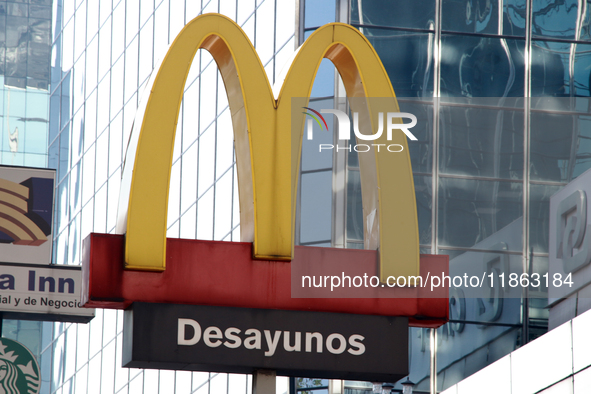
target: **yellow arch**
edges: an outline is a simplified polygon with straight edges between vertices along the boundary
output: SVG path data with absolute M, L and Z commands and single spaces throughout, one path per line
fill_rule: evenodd
M 233 121 L 239 182 L 242 241 L 253 241 L 255 258 L 290 260 L 293 254 L 293 228 L 295 220 L 295 198 L 304 120 L 302 115 L 301 128 L 291 128 L 291 97 L 309 97 L 319 63 L 325 56 L 334 63 L 342 77 L 349 97 L 384 97 L 379 103 L 354 104 L 353 111 L 360 113 L 360 119 L 374 123 L 377 112 L 397 112 L 398 108 L 390 81 L 377 55 L 365 37 L 349 25 L 335 23 L 321 27 L 302 45 L 286 77 L 278 99 L 274 98 L 262 64 L 245 33 L 231 19 L 215 14 L 206 14 L 196 18 L 186 25 L 172 44 L 157 73 L 153 74 L 148 97 L 140 105 L 134 125 L 123 172 L 118 223 L 118 232 L 126 232 L 126 264 L 129 269 L 160 270 L 165 269 L 168 192 L 176 125 L 185 82 L 194 55 L 199 48 L 207 49 L 215 59 L 225 84 Z M 389 275 L 419 275 L 418 231 L 413 180 L 405 136 L 400 131 L 391 142 L 386 141 L 386 133 L 374 143 L 396 143 L 404 146 L 404 153 L 372 152 L 360 156 L 360 165 L 366 233 L 366 248 L 380 248 L 382 280 Z

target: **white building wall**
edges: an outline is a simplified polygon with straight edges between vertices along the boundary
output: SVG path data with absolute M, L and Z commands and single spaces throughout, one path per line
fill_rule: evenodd
M 442 394 L 468 394 L 477 393 L 482 394 L 495 393 L 514 394 L 543 393 L 578 394 L 589 393 L 591 389 L 591 338 L 589 334 L 591 327 L 591 310 L 567 322 L 453 386 L 442 392 Z

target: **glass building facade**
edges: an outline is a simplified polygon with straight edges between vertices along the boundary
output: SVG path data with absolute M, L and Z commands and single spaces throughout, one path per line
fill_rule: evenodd
M 359 29 L 374 46 L 388 73 L 402 111 L 415 114 L 420 121 L 413 131 L 419 141 L 408 141 L 414 175 L 421 253 L 449 254 L 451 274 L 465 273 L 468 267 L 506 263 L 519 273 L 544 273 L 548 271 L 549 197 L 591 167 L 589 160 L 591 128 L 589 121 L 590 71 L 588 45 L 589 11 L 587 2 L 431 0 L 413 2 L 356 0 L 346 1 L 310 1 L 300 8 L 300 36 L 303 40 L 322 24 L 335 21 L 348 23 Z M 436 352 L 438 391 L 449 387 L 546 332 L 548 324 L 547 292 L 544 288 L 525 290 L 495 306 L 485 298 L 463 298 L 456 293 L 450 294 L 450 322 L 437 330 L 435 347 L 430 346 L 429 329 L 411 329 L 410 377 L 419 392 L 428 392 L 430 388 L 429 352 Z M 333 189 L 332 200 L 324 198 L 333 209 L 332 244 L 363 248 L 363 218 L 359 208 L 361 197 L 357 156 L 345 150 L 325 170 L 336 183 L 346 183 L 344 197 Z M 324 73 L 325 89 L 316 91 L 318 106 L 344 106 L 334 97 L 345 97 L 345 92 L 338 80 L 330 77 L 335 69 L 327 62 L 319 77 Z M 305 171 L 302 167 L 302 224 L 306 220 L 304 215 Z M 344 222 L 338 219 L 341 206 L 346 208 Z M 317 12 L 324 6 L 329 12 Z
M 183 26 L 201 13 L 223 13 L 240 24 L 255 46 L 272 84 L 295 49 L 295 2 L 274 0 L 255 1 L 113 0 L 53 0 L 54 25 L 51 52 L 51 95 L 49 145 L 49 166 L 57 169 L 55 246 L 53 260 L 55 264 L 80 264 L 81 242 L 91 232 L 114 233 L 122 165 L 137 107 L 153 69 Z M 215 63 L 207 51 L 200 50 L 194 58 L 186 84 L 181 112 L 179 116 L 170 190 L 168 217 L 168 237 L 226 240 L 240 240 L 238 195 L 231 119 L 225 90 Z M 180 371 L 127 369 L 121 367 L 123 311 L 98 310 L 90 324 L 44 323 L 41 349 L 42 393 L 246 393 L 251 391 L 252 376 Z M 284 393 L 287 389 L 287 378 L 281 378 L 278 383 Z
M 46 168 L 48 159 L 47 152 L 49 113 L 49 69 L 51 46 L 51 0 L 26 0 L 22 1 L 0 1 L 0 114 L 2 118 L 0 129 L 0 164 Z
M 80 264 L 82 240 L 91 232 L 114 233 L 122 166 L 137 108 L 150 75 L 171 42 L 186 23 L 201 13 L 220 12 L 240 24 L 255 46 L 272 85 L 298 45 L 320 26 L 335 21 L 352 24 L 368 38 L 382 59 L 403 111 L 415 113 L 420 124 L 413 130 L 419 141 L 409 143 L 416 192 L 421 253 L 450 254 L 450 270 L 460 272 L 475 262 L 505 261 L 525 272 L 548 272 L 549 196 L 591 167 L 591 119 L 585 99 L 591 96 L 591 67 L 588 2 L 582 1 L 503 0 L 419 0 L 415 1 L 349 0 L 31 0 L 27 2 L 0 1 L 0 34 L 5 34 L 0 58 L 3 119 L 0 146 L 0 163 L 57 169 L 53 264 Z M 192 63 L 179 116 L 172 169 L 168 213 L 168 237 L 240 241 L 239 205 L 231 120 L 224 86 L 211 55 L 200 49 Z M 251 393 L 251 376 L 197 372 L 121 368 L 123 313 L 99 309 L 90 324 L 5 321 L 2 334 L 23 340 L 39 358 L 42 370 L 42 393 Z M 492 317 L 486 300 L 450 298 L 450 322 L 437 330 L 436 346 L 431 346 L 429 329 L 411 329 L 409 356 L 415 392 L 429 392 L 431 351 L 436 354 L 438 390 L 446 389 L 547 331 L 547 295 L 542 291 L 506 300 Z M 295 242 L 304 245 L 363 248 L 363 224 L 358 159 L 346 150 L 321 156 L 304 140 Z M 323 60 L 312 93 L 311 107 L 347 109 L 346 94 L 331 62 Z M 334 382 L 310 378 L 292 379 L 298 390 L 319 393 L 333 392 Z M 347 394 L 371 391 L 370 383 L 342 382 Z M 280 394 L 288 390 L 287 379 L 279 378 Z M 325 134 L 327 144 L 337 137 Z

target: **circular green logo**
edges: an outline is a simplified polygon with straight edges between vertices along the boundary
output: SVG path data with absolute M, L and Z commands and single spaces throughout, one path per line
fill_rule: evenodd
M 0 338 L 0 394 L 38 394 L 40 389 L 40 377 L 39 366 L 33 354 L 24 346 L 18 342 L 5 338 Z

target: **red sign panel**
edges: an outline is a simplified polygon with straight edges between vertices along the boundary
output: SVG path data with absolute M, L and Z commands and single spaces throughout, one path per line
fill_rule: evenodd
M 258 260 L 252 259 L 252 243 L 173 239 L 167 239 L 167 255 L 166 270 L 162 272 L 124 270 L 124 235 L 91 234 L 84 242 L 83 271 L 86 286 L 83 290 L 82 300 L 88 307 L 125 309 L 135 301 L 154 303 L 166 303 L 327 312 L 408 317 L 411 326 L 422 327 L 437 327 L 448 321 L 448 288 L 440 288 L 432 293 L 430 287 L 381 287 L 367 291 L 375 291 L 375 298 L 367 298 L 367 293 L 359 298 L 329 297 L 324 293 L 317 293 L 320 298 L 292 298 L 292 262 Z M 301 258 L 314 263 L 319 273 L 340 272 L 345 266 L 354 267 L 357 272 L 376 272 L 377 252 L 370 250 L 356 250 L 295 246 L 295 261 Z M 421 277 L 426 277 L 428 272 L 449 273 L 449 260 L 447 255 L 420 255 Z

